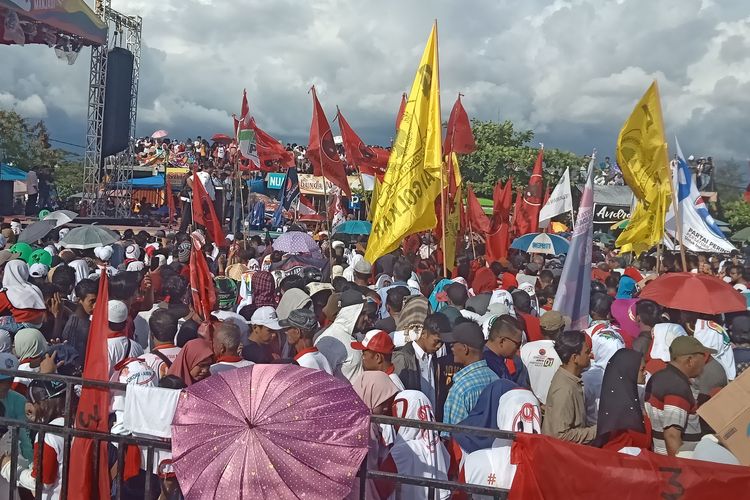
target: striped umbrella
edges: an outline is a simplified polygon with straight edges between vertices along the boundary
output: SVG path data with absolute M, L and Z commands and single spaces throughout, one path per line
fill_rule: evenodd
M 569 242 L 564 238 L 554 234 L 542 233 L 530 233 L 515 239 L 510 247 L 516 249 L 529 253 L 536 253 L 553 255 L 564 254 L 568 252 L 569 246 Z

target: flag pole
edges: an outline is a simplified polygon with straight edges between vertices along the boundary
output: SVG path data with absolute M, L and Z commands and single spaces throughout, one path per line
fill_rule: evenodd
M 447 220 L 446 216 L 445 189 L 445 167 L 444 162 L 441 162 L 440 189 L 441 187 L 441 217 L 442 221 L 441 226 L 442 231 L 443 267 L 443 271 L 444 277 L 448 278 L 446 255 L 446 226 Z M 439 106 L 440 97 L 439 90 L 439 71 L 438 38 L 437 19 L 434 20 L 435 32 L 435 56 L 436 63 L 435 74 L 438 78 L 437 92 L 438 96 L 438 108 Z M 442 157 L 442 152 L 440 156 Z
M 682 214 L 678 203 L 673 180 L 677 165 L 675 160 L 670 161 L 670 178 L 669 182 L 673 206 L 675 211 L 677 231 L 677 234 L 680 247 L 680 253 L 683 272 L 690 272 L 687 268 L 686 257 L 683 240 L 682 225 Z

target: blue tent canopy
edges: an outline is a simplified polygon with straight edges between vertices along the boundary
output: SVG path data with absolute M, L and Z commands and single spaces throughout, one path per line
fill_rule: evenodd
M 161 175 L 147 177 L 131 179 L 126 184 L 136 189 L 160 189 L 165 187 L 164 181 L 164 177 Z
M 26 179 L 27 173 L 24 171 L 15 167 L 5 164 L 0 164 L 0 181 L 25 181 Z

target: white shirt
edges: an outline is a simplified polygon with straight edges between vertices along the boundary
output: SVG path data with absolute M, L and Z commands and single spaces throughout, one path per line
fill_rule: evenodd
M 225 371 L 254 365 L 256 363 L 242 359 L 234 362 L 224 361 L 220 361 L 210 366 L 209 370 L 212 375 Z
M 33 195 L 38 193 L 38 178 L 36 172 L 30 170 L 27 174 L 26 179 L 27 195 Z
M 432 404 L 434 409 L 436 404 L 435 397 L 435 386 L 434 373 L 432 366 L 434 355 L 426 353 L 419 345 L 417 342 L 413 342 L 412 344 L 419 364 L 420 372 L 420 386 L 421 392 L 425 394 Z
M 210 199 L 213 201 L 215 200 L 215 194 L 213 182 L 211 181 L 211 177 L 208 172 L 202 171 L 196 173 L 200 180 Z
M 129 357 L 139 357 L 143 355 L 144 351 L 140 344 L 127 338 L 128 337 L 124 336 L 108 338 L 107 342 L 109 362 L 109 376 L 111 377 L 114 372 L 114 367 L 121 361 Z
M 152 351 L 143 355 L 142 357 L 144 361 L 157 375 L 157 380 L 159 380 L 166 375 L 169 367 L 166 364 L 161 357 L 158 356 Z M 181 349 L 181 348 L 175 346 L 165 347 L 167 346 L 156 349 L 162 354 L 173 364 Z
M 400 391 L 404 391 L 405 389 L 404 385 L 399 376 L 395 373 L 388 373 L 389 377 L 394 384 L 399 390 Z
M 545 339 L 527 343 L 522 346 L 520 350 L 520 356 L 523 363 L 527 368 L 532 391 L 543 405 L 545 404 L 548 391 L 553 377 L 557 370 L 562 365 L 559 357 L 554 348 L 554 341 Z
M 334 373 L 328 361 L 324 355 L 319 352 L 317 348 L 311 347 L 313 348 L 306 349 L 297 354 L 294 359 L 300 367 L 321 370 L 331 375 Z

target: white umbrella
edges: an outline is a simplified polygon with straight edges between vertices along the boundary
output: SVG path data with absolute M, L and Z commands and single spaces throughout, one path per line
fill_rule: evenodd
M 50 220 L 55 221 L 56 227 L 59 227 L 74 220 L 79 214 L 69 210 L 58 210 L 50 213 L 42 220 Z

